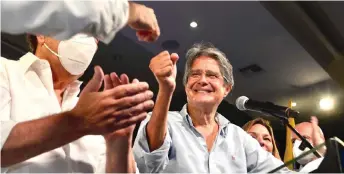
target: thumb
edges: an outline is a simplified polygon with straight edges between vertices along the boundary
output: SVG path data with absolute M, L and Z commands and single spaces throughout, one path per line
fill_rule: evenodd
M 101 67 L 99 66 L 95 66 L 94 70 L 94 74 L 92 78 L 87 84 L 84 88 L 82 92 L 83 93 L 94 92 L 98 92 L 103 82 L 104 77 L 104 73 Z
M 172 53 L 171 55 L 171 59 L 174 65 L 176 65 L 177 61 L 178 61 L 179 57 L 177 53 Z
M 313 129 L 315 132 L 318 126 L 318 121 L 317 117 L 313 116 L 311 116 L 311 120 L 310 121 Z

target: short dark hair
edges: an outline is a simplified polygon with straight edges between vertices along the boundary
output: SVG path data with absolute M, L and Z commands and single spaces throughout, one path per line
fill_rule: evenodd
M 28 44 L 29 50 L 34 54 L 35 54 L 37 47 L 38 44 L 37 37 L 36 35 L 28 34 L 26 36 L 26 40 Z

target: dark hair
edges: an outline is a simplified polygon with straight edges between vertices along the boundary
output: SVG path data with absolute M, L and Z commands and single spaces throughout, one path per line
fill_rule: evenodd
M 279 152 L 277 148 L 274 136 L 272 126 L 271 128 L 270 122 L 264 119 L 260 118 L 256 118 L 256 119 L 250 121 L 245 124 L 242 128 L 247 132 L 248 132 L 251 127 L 257 124 L 259 124 L 267 128 L 268 131 L 272 139 L 273 148 L 272 155 L 279 159 L 281 159 L 279 153 Z
M 35 54 L 37 47 L 38 44 L 37 37 L 36 35 L 28 34 L 26 36 L 26 40 L 28 44 L 29 50 L 34 54 Z

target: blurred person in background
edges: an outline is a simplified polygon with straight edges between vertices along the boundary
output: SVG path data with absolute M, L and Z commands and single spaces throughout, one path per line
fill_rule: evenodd
M 281 160 L 278 149 L 276 145 L 276 142 L 274 137 L 273 130 L 269 122 L 269 121 L 266 120 L 261 118 L 257 118 L 255 119 L 250 121 L 246 123 L 243 127 L 243 129 L 255 139 L 259 142 L 260 146 L 265 150 L 273 154 L 274 157 Z
M 302 122 L 296 125 L 295 128 L 300 134 L 302 136 L 314 147 L 319 145 L 325 142 L 325 138 L 323 132 L 319 126 L 318 125 L 318 121 L 317 117 L 313 116 L 311 116 L 310 122 Z M 302 172 L 310 172 L 318 168 L 324 158 L 322 157 L 318 158 L 312 153 L 298 160 L 297 163 L 299 164 L 297 169 L 295 170 Z M 302 143 L 299 137 L 297 137 L 293 132 L 292 136 L 293 148 L 293 154 L 294 158 L 311 149 L 308 148 L 308 147 L 303 150 L 302 151 L 299 147 Z M 323 156 L 326 154 L 326 146 L 324 146 L 318 150 L 319 154 Z

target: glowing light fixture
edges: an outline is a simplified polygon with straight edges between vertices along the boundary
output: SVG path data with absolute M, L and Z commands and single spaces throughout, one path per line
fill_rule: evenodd
M 199 25 L 194 21 L 193 20 L 190 24 L 190 27 L 195 28 Z
M 322 98 L 319 103 L 320 109 L 326 111 L 333 109 L 334 105 L 334 100 L 332 98 L 328 97 L 324 98 Z

